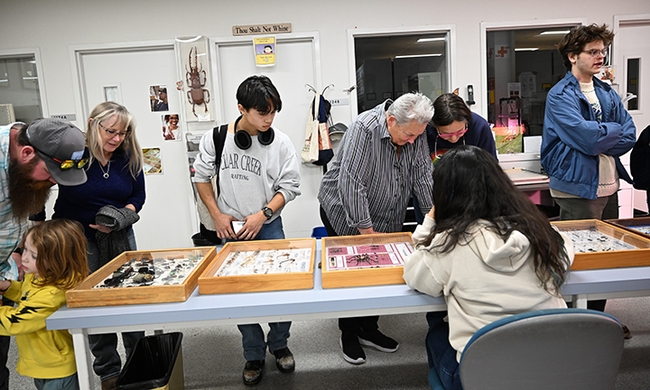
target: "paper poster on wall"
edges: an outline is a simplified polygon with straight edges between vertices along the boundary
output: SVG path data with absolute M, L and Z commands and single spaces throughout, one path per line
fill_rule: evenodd
M 174 113 L 167 114 L 161 115 L 162 128 L 162 132 L 163 140 L 167 141 L 174 140 L 181 140 L 181 133 L 179 127 L 179 114 Z
M 495 59 L 503 59 L 510 58 L 510 54 L 511 50 L 510 51 L 510 46 L 504 45 L 497 45 L 494 49 L 494 55 Z
M 155 85 L 149 87 L 149 97 L 150 107 L 152 112 L 168 111 L 168 100 L 167 89 L 166 85 Z
M 268 66 L 274 66 L 276 61 L 275 48 L 275 36 L 265 37 L 253 38 L 253 44 L 255 52 L 255 57 L 256 65 L 261 67 Z
M 532 72 L 522 72 L 519 76 L 519 81 L 521 85 L 521 97 L 532 97 L 536 92 L 536 75 Z
M 208 41 L 206 37 L 200 36 L 188 38 L 176 38 L 176 44 L 177 52 L 181 60 L 181 68 L 183 73 L 182 84 L 183 82 L 181 101 L 185 101 L 185 120 L 189 122 L 194 121 L 212 121 L 209 105 L 211 101 L 211 93 L 210 93 L 212 82 L 208 52 Z
M 508 93 L 509 97 L 513 98 L 514 97 L 521 97 L 521 83 L 508 83 L 507 85 L 508 89 Z
M 123 104 L 122 103 L 120 88 L 119 84 L 117 85 L 111 85 L 103 86 L 103 90 L 104 98 L 106 102 L 110 101 L 115 102 L 119 104 Z
M 143 169 L 146 175 L 153 174 L 163 174 L 162 165 L 161 151 L 159 147 L 152 148 L 142 148 L 144 163 Z

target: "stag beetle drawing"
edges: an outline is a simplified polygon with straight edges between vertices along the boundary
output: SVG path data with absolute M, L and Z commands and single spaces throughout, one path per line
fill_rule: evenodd
M 197 47 L 192 47 L 189 52 L 189 70 L 186 63 L 186 78 L 187 84 L 190 89 L 187 93 L 188 100 L 191 105 L 194 116 L 198 117 L 195 111 L 195 107 L 197 106 L 203 105 L 205 112 L 208 113 L 208 107 L 207 105 L 210 101 L 210 94 L 208 89 L 204 88 L 207 81 L 206 71 L 202 69 L 202 64 L 199 63 L 197 57 Z

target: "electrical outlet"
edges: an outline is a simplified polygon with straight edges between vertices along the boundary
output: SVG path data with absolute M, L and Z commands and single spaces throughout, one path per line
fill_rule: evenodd
M 70 121 L 76 121 L 76 114 L 58 114 L 50 116 L 53 118 L 64 119 Z

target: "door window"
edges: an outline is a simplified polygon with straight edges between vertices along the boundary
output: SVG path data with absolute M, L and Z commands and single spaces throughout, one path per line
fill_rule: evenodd
M 541 26 L 533 28 L 522 27 L 489 29 L 486 33 L 487 81 L 487 93 L 488 107 L 486 120 L 494 125 L 498 154 L 529 152 L 538 152 L 540 142 L 534 142 L 532 138 L 527 142 L 526 138 L 542 135 L 546 95 L 553 85 L 563 78 L 567 72 L 557 48 L 559 42 L 574 25 L 554 25 L 550 27 Z
M 441 94 L 449 91 L 449 32 L 442 32 L 424 32 L 418 33 L 396 32 L 389 35 L 383 34 L 379 36 L 358 36 L 354 38 L 357 99 L 357 108 L 359 113 L 372 108 L 389 98 L 394 99 L 405 93 L 418 91 L 429 97 L 432 101 Z
M 23 56 L 0 56 L 0 126 L 15 121 L 21 121 L 27 123 L 43 116 L 43 112 L 39 84 L 39 78 L 35 56 L 33 55 L 27 55 Z

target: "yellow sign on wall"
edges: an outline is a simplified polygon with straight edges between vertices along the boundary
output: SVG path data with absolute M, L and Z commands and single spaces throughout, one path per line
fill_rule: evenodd
M 253 45 L 255 52 L 255 60 L 257 66 L 275 66 L 275 37 L 271 36 L 269 37 L 253 38 Z

